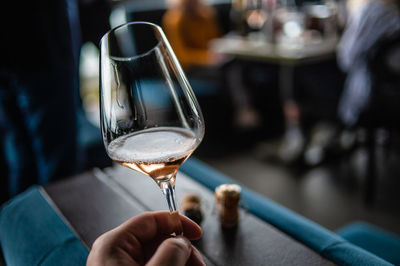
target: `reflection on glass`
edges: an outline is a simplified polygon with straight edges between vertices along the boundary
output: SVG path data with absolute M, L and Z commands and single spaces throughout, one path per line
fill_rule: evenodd
M 201 142 L 204 134 L 204 121 L 198 103 L 184 74 L 161 28 L 151 23 L 136 22 L 122 25 L 110 31 L 102 38 L 101 45 L 100 74 L 100 101 L 102 133 L 105 146 L 108 154 L 115 162 L 147 175 L 153 179 L 165 194 L 170 211 L 176 211 L 176 206 L 174 193 L 176 174 L 181 164 L 188 158 Z

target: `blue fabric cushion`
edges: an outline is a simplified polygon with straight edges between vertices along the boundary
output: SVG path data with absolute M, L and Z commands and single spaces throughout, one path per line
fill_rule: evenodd
M 350 242 L 358 246 L 375 254 L 396 265 L 400 265 L 400 237 L 397 236 L 380 228 L 364 222 L 354 222 L 347 225 L 337 230 L 337 233 Z
M 40 187 L 34 186 L 3 205 L 0 211 L 0 243 L 4 258 L 7 265 L 55 265 L 59 266 L 68 265 L 85 265 L 88 254 L 88 251 L 77 237 L 63 221 L 60 217 L 50 205 L 41 192 Z
M 340 265 L 391 265 L 391 264 L 376 256 L 348 242 L 340 236 L 331 231 L 278 204 L 251 190 L 240 184 L 242 188 L 242 199 L 247 206 L 250 212 L 298 240 L 329 259 Z M 219 185 L 225 183 L 238 183 L 198 160 L 192 157 L 187 160 L 181 167 L 180 170 L 213 191 Z

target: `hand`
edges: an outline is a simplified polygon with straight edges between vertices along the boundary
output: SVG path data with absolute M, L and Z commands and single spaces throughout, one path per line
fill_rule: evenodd
M 181 215 L 177 216 L 172 215 L 168 212 L 163 211 L 161 212 L 148 212 L 134 217 L 124 223 L 116 228 L 101 235 L 94 243 L 87 261 L 87 266 L 110 265 L 146 265 L 150 266 L 169 265 L 205 265 L 199 251 L 193 247 L 188 239 L 193 240 L 199 239 L 202 233 L 201 228 L 187 217 Z M 176 230 L 178 217 L 182 225 L 183 235 L 175 237 L 170 236 Z

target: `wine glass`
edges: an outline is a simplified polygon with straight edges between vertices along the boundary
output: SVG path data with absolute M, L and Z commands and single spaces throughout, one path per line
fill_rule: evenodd
M 157 184 L 165 195 L 170 212 L 173 213 L 177 211 L 175 196 L 175 186 L 176 174 L 180 166 L 192 153 L 199 145 L 204 135 L 204 121 L 199 105 L 188 81 L 168 41 L 161 28 L 155 24 L 144 22 L 131 22 L 119 26 L 106 33 L 101 40 L 100 71 L 100 115 L 103 139 L 108 156 L 114 161 L 122 165 L 145 174 L 152 178 Z

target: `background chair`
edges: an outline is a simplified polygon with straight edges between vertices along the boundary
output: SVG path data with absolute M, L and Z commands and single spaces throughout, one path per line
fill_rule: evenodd
M 389 143 L 393 142 L 395 135 L 400 129 L 400 31 L 385 39 L 377 43 L 369 56 L 369 65 L 371 72 L 372 90 L 369 105 L 361 115 L 358 126 L 365 128 L 367 133 L 367 139 L 366 144 L 368 159 L 366 172 L 364 200 L 369 206 L 373 203 L 375 198 L 377 182 L 376 138 L 378 129 L 385 129 L 389 134 Z
M 337 230 L 336 232 L 345 239 L 351 243 L 360 247 L 378 256 L 395 265 L 400 265 L 400 255 L 398 251 L 400 250 L 400 238 L 392 233 L 370 224 L 363 222 L 353 222 Z

